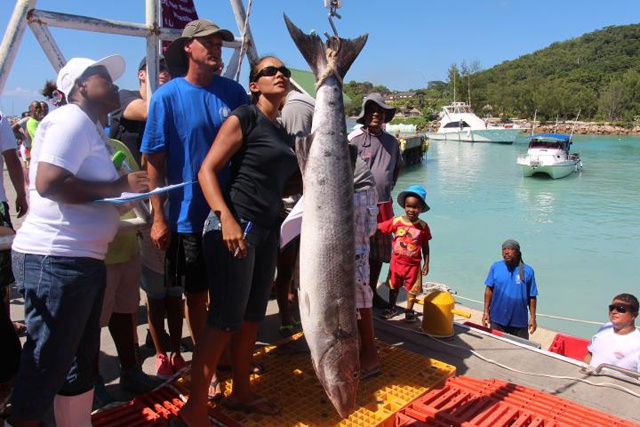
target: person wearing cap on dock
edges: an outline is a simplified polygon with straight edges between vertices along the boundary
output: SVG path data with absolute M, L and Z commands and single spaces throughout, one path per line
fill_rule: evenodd
M 522 338 L 529 339 L 529 334 L 534 333 L 537 328 L 536 317 L 536 307 L 538 291 L 533 268 L 523 262 L 520 244 L 512 238 L 502 243 L 502 254 L 503 260 L 493 263 L 485 281 L 484 308 L 482 319 L 484 326 Z
M 595 368 L 603 364 L 613 365 L 634 372 L 640 373 L 640 331 L 636 329 L 635 322 L 638 315 L 639 306 L 638 299 L 632 294 L 625 293 L 615 296 L 608 308 L 610 322 L 603 325 L 593 337 L 588 347 L 588 353 L 583 360 Z M 606 369 L 609 373 L 615 371 Z
M 383 125 L 391 121 L 397 109 L 385 103 L 381 93 L 372 93 L 364 98 L 361 112 L 356 121 L 364 126 L 350 133 L 348 137 L 350 144 L 358 147 L 358 153 L 370 168 L 375 180 L 378 197 L 378 223 L 392 219 L 394 216 L 391 192 L 394 187 L 403 163 L 399 142 L 390 134 L 384 131 Z M 391 250 L 392 238 L 390 234 L 385 235 L 377 231 L 371 238 L 371 243 L 369 260 L 370 266 L 370 285 L 374 293 L 373 306 L 385 310 L 389 305 L 377 292 L 377 286 L 382 264 L 391 262 Z
M 234 109 L 249 102 L 245 89 L 236 81 L 220 76 L 218 72 L 222 64 L 222 43 L 235 40 L 233 34 L 208 20 L 195 20 L 186 25 L 181 36 L 170 44 L 165 53 L 166 62 L 174 78 L 160 87 L 151 98 L 141 151 L 148 156 L 147 168 L 152 189 L 166 185 L 197 181 L 197 174 L 221 126 Z M 165 266 L 165 276 L 168 286 L 183 286 L 186 301 L 185 312 L 193 341 L 196 347 L 206 324 L 209 295 L 209 286 L 202 244 L 202 233 L 205 220 L 210 210 L 199 185 L 195 183 L 165 196 L 151 196 L 153 222 L 150 232 L 151 241 L 157 249 L 166 251 Z M 221 396 L 222 390 L 214 377 L 209 397 Z M 225 185 L 229 173 L 226 167 L 219 176 Z M 168 215 L 165 215 L 164 203 L 168 199 Z M 184 77 L 176 77 L 185 72 Z
M 125 63 L 121 55 L 113 55 L 97 61 L 85 58 L 72 58 L 58 73 L 57 86 L 65 95 L 69 103 L 46 116 L 40 124 L 34 144 L 29 192 L 30 210 L 15 237 L 12 248 L 12 265 L 18 288 L 25 299 L 24 307 L 27 338 L 23 348 L 17 380 L 11 399 L 11 415 L 7 423 L 12 426 L 39 426 L 47 410 L 53 405 L 56 427 L 90 426 L 94 386 L 97 377 L 100 343 L 100 317 L 106 282 L 104 258 L 108 245 L 118 231 L 118 211 L 114 205 L 94 202 L 100 199 L 117 196 L 124 192 L 139 192 L 148 189 L 148 180 L 145 172 L 135 172 L 120 176 L 114 166 L 102 130 L 101 120 L 119 105 L 118 87 L 112 83 L 124 73 Z

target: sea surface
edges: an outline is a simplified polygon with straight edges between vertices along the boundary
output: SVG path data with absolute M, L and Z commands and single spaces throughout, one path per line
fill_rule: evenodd
M 523 178 L 516 162 L 517 155 L 526 153 L 528 139 L 524 135 L 512 145 L 481 143 L 431 142 L 425 161 L 403 171 L 393 192 L 394 200 L 398 193 L 411 184 L 421 184 L 427 189 L 430 211 L 420 216 L 429 223 L 432 231 L 430 272 L 425 281 L 444 283 L 456 291 L 458 302 L 481 310 L 483 305 L 463 298 L 482 302 L 485 280 L 491 263 L 501 259 L 501 245 L 504 240 L 512 238 L 520 241 L 524 261 L 534 268 L 539 292 L 537 313 L 542 314 L 605 323 L 608 319 L 607 305 L 617 293 L 628 292 L 640 296 L 640 137 L 584 136 L 576 135 L 571 151 L 580 153 L 584 166 L 583 171 L 558 180 L 537 177 Z M 590 339 L 599 326 L 538 316 L 538 326 Z M 394 209 L 398 215 L 403 211 L 396 203 Z

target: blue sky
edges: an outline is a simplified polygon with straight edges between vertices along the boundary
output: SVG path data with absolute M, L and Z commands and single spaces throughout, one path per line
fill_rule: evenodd
M 341 37 L 350 38 L 367 32 L 370 39 L 348 74 L 345 80 L 368 81 L 397 90 L 425 87 L 430 80 L 446 80 L 448 68 L 454 63 L 477 63 L 484 69 L 544 48 L 555 42 L 564 41 L 609 26 L 637 23 L 640 15 L 640 3 L 636 0 L 544 0 L 536 1 L 514 0 L 460 0 L 456 2 L 424 0 L 342 0 L 341 19 L 335 21 Z M 315 29 L 320 33 L 331 32 L 323 0 L 253 0 L 250 21 L 259 55 L 275 54 L 293 68 L 308 68 L 288 35 L 282 16 L 284 12 L 304 31 Z M 55 79 L 54 71 L 28 27 L 0 100 L 0 109 L 9 114 L 18 114 L 26 108 L 30 100 L 42 98 L 38 93 L 47 78 Z M 66 58 L 81 56 L 97 59 L 113 53 L 122 54 L 127 60 L 128 72 L 117 82 L 122 88 L 137 88 L 136 67 L 145 50 L 144 39 L 51 28 L 52 33 Z M 39 0 L 35 8 L 100 18 L 143 23 L 145 18 L 144 0 Z M 210 19 L 240 35 L 228 0 L 194 0 L 200 18 Z M 0 34 L 4 34 L 13 10 L 14 0 L 0 0 Z M 246 86 L 248 64 L 244 62 L 240 83 Z M 231 51 L 224 53 L 227 62 Z

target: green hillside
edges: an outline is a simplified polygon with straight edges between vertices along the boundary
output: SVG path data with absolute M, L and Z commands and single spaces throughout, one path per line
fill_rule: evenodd
M 557 116 L 572 117 L 580 110 L 581 117 L 611 121 L 615 120 L 630 121 L 640 113 L 640 24 L 624 26 L 610 27 L 567 41 L 555 43 L 544 49 L 498 65 L 488 70 L 461 76 L 464 88 L 470 81 L 472 102 L 476 109 L 491 105 L 494 113 L 523 117 L 529 116 L 537 109 L 539 117 L 550 119 Z
M 442 106 L 453 100 L 455 82 L 456 101 L 470 101 L 477 114 L 508 118 L 512 117 L 531 118 L 536 110 L 540 120 L 574 119 L 579 110 L 581 119 L 587 120 L 616 122 L 629 125 L 640 117 L 640 24 L 634 25 L 609 27 L 569 40 L 555 43 L 546 48 L 500 64 L 484 71 L 475 63 L 469 64 L 464 60 L 459 64 L 452 64 L 449 69 L 448 81 L 430 81 L 427 88 L 411 89 L 417 93 L 413 99 L 399 102 L 398 106 L 420 109 L 423 113 L 422 122 L 434 119 Z M 371 83 L 350 82 L 344 90 L 353 100 L 362 99 L 372 87 Z M 392 91 L 378 85 L 377 90 L 387 94 Z M 359 108 L 358 104 L 350 106 L 354 110 Z

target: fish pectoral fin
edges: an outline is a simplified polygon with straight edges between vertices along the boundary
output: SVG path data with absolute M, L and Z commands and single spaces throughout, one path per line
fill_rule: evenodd
M 295 151 L 299 166 L 304 178 L 304 174 L 309 153 L 315 134 L 315 132 L 309 135 L 296 135 L 295 144 Z

